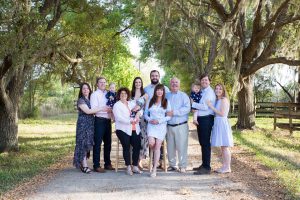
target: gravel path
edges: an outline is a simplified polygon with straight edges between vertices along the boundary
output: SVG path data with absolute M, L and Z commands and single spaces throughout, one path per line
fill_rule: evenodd
M 189 139 L 189 164 L 187 173 L 183 174 L 176 172 L 167 172 L 159 171 L 156 178 L 150 178 L 148 170 L 142 174 L 130 176 L 125 175 L 124 168 L 119 170 L 119 172 L 110 171 L 103 174 L 98 173 L 84 174 L 70 166 L 60 172 L 51 180 L 39 188 L 38 191 L 25 199 L 36 200 L 66 200 L 75 199 L 81 200 L 90 199 L 108 199 L 112 200 L 117 199 L 129 199 L 133 200 L 138 199 L 157 199 L 162 200 L 166 199 L 177 200 L 189 199 L 193 200 L 206 199 L 256 199 L 255 194 L 249 195 L 254 192 L 247 192 L 248 188 L 241 183 L 231 181 L 222 175 L 214 173 L 210 175 L 193 175 L 192 167 L 199 166 L 200 156 L 200 147 L 198 143 L 195 130 L 192 128 Z M 112 160 L 114 161 L 115 149 L 116 144 L 113 144 Z M 218 158 L 214 153 L 212 162 L 216 163 Z M 93 165 L 89 163 L 91 167 Z

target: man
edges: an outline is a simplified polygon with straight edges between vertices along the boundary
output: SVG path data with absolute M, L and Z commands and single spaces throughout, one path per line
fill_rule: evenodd
M 175 77 L 170 80 L 170 84 L 171 92 L 167 93 L 166 98 L 170 102 L 172 110 L 167 114 L 172 117 L 168 122 L 167 129 L 167 142 L 168 140 L 167 146 L 169 166 L 168 170 L 170 171 L 177 170 L 176 151 L 178 155 L 178 162 L 179 172 L 184 173 L 186 172 L 187 162 L 188 140 L 188 135 L 189 131 L 188 124 L 188 115 L 190 111 L 190 100 L 188 96 L 184 92 L 180 91 L 180 80 Z
M 108 102 L 105 96 L 107 92 L 106 89 L 106 80 L 103 76 L 96 79 L 97 89 L 96 91 L 92 93 L 90 101 L 91 103 L 91 108 L 99 107 L 102 109 L 95 114 L 95 132 L 94 136 L 93 159 L 93 163 L 94 171 L 102 173 L 106 171 L 100 167 L 100 155 L 102 139 L 104 143 L 104 168 L 108 170 L 114 170 L 111 164 L 110 156 L 111 150 L 111 144 L 112 140 L 111 135 L 111 123 L 110 114 L 113 110 L 105 104 Z
M 210 86 L 210 79 L 208 75 L 209 74 L 204 74 L 200 76 L 201 92 L 202 98 L 201 98 L 199 103 L 192 102 L 192 107 L 198 109 L 197 114 L 198 115 L 197 119 L 198 125 L 197 124 L 198 139 L 201 147 L 202 157 L 202 166 L 198 167 L 192 169 L 197 171 L 193 173 L 196 175 L 206 174 L 210 174 L 211 170 L 210 162 L 211 160 L 211 142 L 210 144 L 212 127 L 214 122 L 214 114 L 213 110 L 208 107 L 207 102 L 208 101 L 210 101 L 215 106 L 216 96 L 213 89 Z
M 159 71 L 155 70 L 153 70 L 150 72 L 150 76 L 151 84 L 150 84 L 144 88 L 145 93 L 148 95 L 149 102 L 152 97 L 153 97 L 154 89 L 157 84 L 159 84 L 160 76 L 160 75 Z M 169 92 L 169 88 L 165 86 L 165 92 L 167 93 Z
M 150 84 L 144 88 L 145 93 L 148 95 L 148 102 L 150 101 L 153 96 L 154 92 L 154 89 L 157 84 L 159 84 L 160 76 L 160 75 L 159 71 L 155 70 L 153 70 L 150 72 L 150 76 L 151 84 Z M 163 153 L 163 147 L 161 147 L 161 149 L 160 162 L 158 167 L 161 168 L 162 166 L 162 165 L 161 161 L 163 156 L 162 151 Z M 165 86 L 164 85 L 165 91 L 165 93 L 168 93 L 169 92 L 169 88 Z

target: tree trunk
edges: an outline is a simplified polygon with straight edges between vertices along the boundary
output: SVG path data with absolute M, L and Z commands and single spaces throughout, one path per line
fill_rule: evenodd
M 18 127 L 17 120 L 18 120 L 17 113 L 17 109 L 10 108 L 12 110 L 8 110 L 3 107 L 0 107 L 0 154 L 1 152 L 12 151 L 17 151 L 18 149 L 18 139 L 17 135 L 18 131 Z M 17 106 L 14 107 L 17 108 Z
M 241 89 L 238 93 L 238 116 L 237 127 L 241 129 L 253 129 L 255 125 L 255 115 L 254 96 L 253 87 L 254 85 L 253 76 L 250 76 L 246 78 L 245 77 L 242 81 L 240 78 L 239 82 Z

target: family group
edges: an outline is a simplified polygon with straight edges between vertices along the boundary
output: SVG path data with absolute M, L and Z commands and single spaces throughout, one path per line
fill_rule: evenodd
M 189 128 L 188 123 L 189 113 L 193 112 L 193 122 L 197 127 L 198 138 L 201 149 L 202 163 L 199 167 L 193 168 L 195 175 L 207 174 L 211 174 L 211 147 L 220 147 L 222 155 L 222 167 L 215 171 L 219 173 L 227 173 L 231 172 L 231 154 L 229 148 L 233 146 L 233 141 L 231 128 L 227 118 L 229 110 L 229 102 L 226 90 L 223 84 L 216 84 L 215 89 L 210 86 L 211 81 L 208 74 L 202 74 L 193 85 L 189 96 L 184 92 L 180 90 L 180 80 L 175 77 L 171 78 L 169 88 L 159 82 L 160 78 L 160 73 L 156 70 L 152 70 L 150 74 L 151 83 L 144 88 L 142 79 L 138 76 L 133 80 L 131 92 L 127 87 L 120 87 L 116 92 L 116 86 L 113 82 L 109 84 L 109 91 L 106 90 L 107 83 L 105 77 L 100 77 L 96 79 L 97 90 L 92 92 L 90 85 L 87 83 L 81 83 L 77 102 L 78 112 L 78 117 L 76 131 L 76 142 L 73 165 L 85 173 L 92 172 L 87 163 L 91 150 L 93 153 L 93 171 L 102 173 L 106 170 L 114 170 L 110 158 L 112 138 L 112 123 L 115 123 L 116 134 L 123 148 L 123 157 L 125 161 L 126 169 L 126 174 L 131 175 L 135 173 L 140 175 L 143 171 L 142 161 L 149 156 L 149 148 L 153 154 L 153 166 L 149 177 L 156 177 L 157 168 L 160 167 L 161 151 L 162 143 L 166 138 L 168 163 L 169 163 L 168 171 L 177 171 L 182 173 L 186 172 L 188 164 L 188 142 Z M 104 144 L 104 166 L 100 167 L 100 154 L 102 141 Z

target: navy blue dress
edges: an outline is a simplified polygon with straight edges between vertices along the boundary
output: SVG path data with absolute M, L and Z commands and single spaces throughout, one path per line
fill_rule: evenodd
M 84 156 L 86 156 L 86 153 L 92 150 L 93 149 L 94 141 L 94 115 L 92 114 L 87 114 L 80 109 L 78 105 L 85 104 L 91 109 L 90 101 L 83 97 L 79 99 L 78 99 L 77 103 L 78 113 L 78 118 L 76 128 L 76 144 L 74 154 L 73 164 L 76 168 L 80 168 L 80 165 L 83 160 Z

